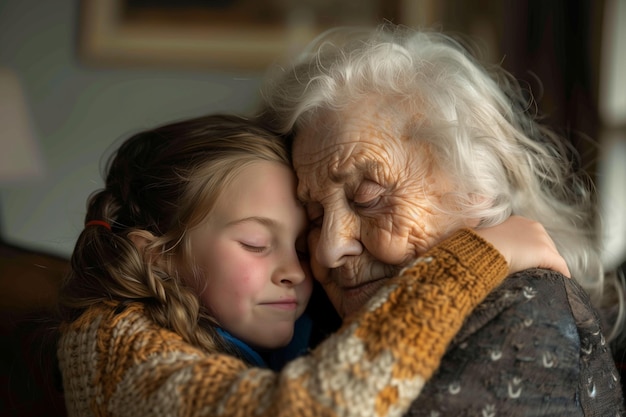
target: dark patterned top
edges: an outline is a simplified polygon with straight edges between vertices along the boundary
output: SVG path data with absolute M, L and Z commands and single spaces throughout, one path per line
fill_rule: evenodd
M 453 417 L 472 416 L 488 417 L 505 416 L 620 416 L 625 414 L 620 380 L 609 347 L 601 330 L 599 317 L 593 308 L 585 291 L 574 281 L 552 271 L 533 269 L 516 274 L 510 277 L 486 299 L 468 319 L 449 348 L 438 371 L 426 385 L 420 396 L 413 404 L 407 416 Z

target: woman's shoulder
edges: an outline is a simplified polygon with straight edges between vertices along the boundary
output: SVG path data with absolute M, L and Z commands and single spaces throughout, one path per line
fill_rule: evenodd
M 568 333 L 572 332 L 576 333 L 583 327 L 587 327 L 590 332 L 597 332 L 600 328 L 600 319 L 585 290 L 573 279 L 568 278 L 557 272 L 544 269 L 529 269 L 509 276 L 502 284 L 489 294 L 468 319 L 455 340 L 459 341 L 466 338 L 473 333 L 496 321 L 522 327 L 542 327 L 541 332 L 547 332 L 558 331 Z
M 501 297 L 507 297 L 514 293 L 517 303 L 524 304 L 532 308 L 533 316 L 557 323 L 572 320 L 580 334 L 585 329 L 596 333 L 600 330 L 601 320 L 597 310 L 594 306 L 589 295 L 574 278 L 568 278 L 558 272 L 550 270 L 537 268 L 522 271 L 512 275 L 492 294 L 493 299 L 487 298 L 485 307 L 489 309 L 489 304 Z
M 553 271 L 532 269 L 512 275 L 496 288 L 468 318 L 450 346 L 437 373 L 428 383 L 409 415 L 414 416 L 428 415 L 428 410 L 436 410 L 446 415 L 485 414 L 494 407 L 501 413 L 508 415 L 532 415 L 541 416 L 554 414 L 576 416 L 585 415 L 584 410 L 594 410 L 600 415 L 613 415 L 624 408 L 619 378 L 606 341 L 601 330 L 599 318 L 584 290 L 573 280 Z M 443 395 L 451 393 L 453 388 L 457 395 Z

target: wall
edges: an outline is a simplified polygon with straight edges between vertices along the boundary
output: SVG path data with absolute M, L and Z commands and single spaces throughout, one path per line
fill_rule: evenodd
M 189 71 L 87 68 L 81 65 L 75 54 L 78 11 L 78 0 L 0 0 L 0 65 L 15 71 L 24 89 L 34 131 L 39 141 L 46 174 L 41 178 L 20 183 L 0 184 L 1 235 L 8 243 L 67 257 L 82 226 L 86 199 L 91 192 L 102 185 L 101 168 L 113 145 L 134 131 L 172 120 L 212 112 L 248 113 L 254 108 L 261 74 L 230 71 Z
M 101 184 L 101 165 L 116 143 L 132 132 L 171 120 L 212 112 L 248 113 L 254 108 L 262 74 L 212 70 L 202 71 L 88 68 L 81 65 L 75 54 L 79 0 L 0 0 L 0 65 L 13 70 L 21 79 L 35 133 L 39 141 L 46 170 L 43 177 L 23 183 L 0 184 L 0 236 L 8 243 L 67 257 L 82 226 L 86 197 Z M 604 213 L 602 230 L 606 266 L 613 267 L 626 258 L 626 224 L 623 213 L 626 196 L 624 192 L 624 99 L 626 92 L 621 74 L 624 63 L 623 44 L 626 15 L 625 1 L 617 0 L 575 2 L 580 8 L 604 12 L 602 48 L 597 46 L 593 28 L 597 19 L 590 17 L 584 27 L 558 31 L 547 23 L 564 25 L 563 3 L 541 3 L 517 0 L 507 2 L 481 1 L 489 10 L 477 9 L 474 2 L 424 0 L 405 10 L 403 18 L 409 23 L 428 25 L 432 21 L 446 21 L 444 28 L 478 35 L 504 49 L 493 57 L 527 82 L 536 74 L 543 83 L 543 97 L 553 99 L 542 111 L 556 118 L 555 127 L 581 131 L 600 141 L 600 147 L 591 141 L 582 154 L 591 156 L 585 161 L 596 178 Z M 563 42 L 587 53 L 587 63 L 580 53 L 559 57 L 577 63 L 563 67 L 568 75 L 584 73 L 594 88 L 580 89 L 580 79 L 570 90 L 564 87 L 554 58 L 546 65 L 542 56 L 554 57 L 554 48 L 562 52 Z M 539 50 L 528 47 L 528 38 L 545 37 Z M 601 62 L 599 102 L 595 92 L 597 60 Z M 545 23 L 532 25 L 532 11 L 544 17 Z M 577 45 L 582 36 L 587 49 Z M 581 91 L 588 95 L 581 101 Z

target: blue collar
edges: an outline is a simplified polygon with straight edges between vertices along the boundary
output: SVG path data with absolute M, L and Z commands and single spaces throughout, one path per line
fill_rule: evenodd
M 292 360 L 307 353 L 312 329 L 312 319 L 305 313 L 295 322 L 294 335 L 288 346 L 276 349 L 268 353 L 268 363 L 254 350 L 248 345 L 218 326 L 217 331 L 225 341 L 229 343 L 236 349 L 240 356 L 254 366 L 272 369 L 278 371 L 287 363 Z
M 261 356 L 248 345 L 242 341 L 221 328 L 217 328 L 217 331 L 225 340 L 233 345 L 241 356 L 251 364 L 255 366 L 266 368 L 268 367 L 267 363 L 261 358 Z

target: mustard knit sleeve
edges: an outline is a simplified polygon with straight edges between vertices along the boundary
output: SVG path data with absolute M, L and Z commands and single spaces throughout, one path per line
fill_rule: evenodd
M 264 369 L 250 368 L 236 358 L 220 353 L 208 354 L 186 344 L 175 334 L 159 328 L 137 310 L 131 309 L 115 315 L 94 309 L 64 330 L 59 347 L 59 355 L 69 415 L 137 416 L 160 415 L 201 416 L 402 416 L 438 366 L 447 346 L 471 311 L 507 275 L 506 261 L 493 247 L 469 230 L 462 230 L 421 257 L 399 277 L 393 279 L 369 302 L 364 310 L 343 324 L 340 330 L 307 355 L 291 362 L 279 373 Z

